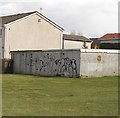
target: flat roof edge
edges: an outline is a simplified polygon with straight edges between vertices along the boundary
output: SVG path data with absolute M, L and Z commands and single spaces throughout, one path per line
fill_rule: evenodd
M 62 51 L 80 51 L 80 49 L 52 49 L 54 50 L 50 49 L 52 50 L 20 50 L 14 51 L 10 51 L 10 53 L 15 52 L 49 52 Z
M 59 52 L 66 51 L 80 51 L 82 53 L 120 53 L 120 50 L 116 50 L 102 49 L 52 49 L 54 50 L 50 49 L 52 50 L 22 50 L 10 51 L 10 53 L 17 52 L 52 52 L 61 51 Z
M 81 49 L 81 52 L 84 53 L 120 53 L 120 50 L 107 49 Z

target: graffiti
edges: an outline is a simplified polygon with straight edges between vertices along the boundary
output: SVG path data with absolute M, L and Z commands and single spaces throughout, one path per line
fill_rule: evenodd
M 56 74 L 61 75 L 67 74 L 70 75 L 76 75 L 77 73 L 77 64 L 75 59 L 70 59 L 67 57 L 68 58 L 64 58 L 56 60 L 55 62 L 58 67 L 58 73 Z
M 42 71 L 46 71 L 50 70 L 51 71 L 53 66 L 54 66 L 55 57 L 54 56 L 50 56 L 49 54 L 45 55 L 44 54 L 42 61 L 40 58 L 38 62 L 37 62 L 39 66 L 39 69 L 36 70 Z
M 75 59 L 71 59 L 68 57 L 64 57 L 56 59 L 54 55 L 52 54 L 47 53 L 46 55 L 45 52 L 42 56 L 38 57 L 37 57 L 33 59 L 33 57 L 31 54 L 29 60 L 29 65 L 27 63 L 27 66 L 29 66 L 32 68 L 31 66 L 35 66 L 37 72 L 41 74 L 42 73 L 47 73 L 49 76 L 49 74 L 55 76 L 53 75 L 60 76 L 64 76 L 73 77 L 77 77 L 77 61 Z

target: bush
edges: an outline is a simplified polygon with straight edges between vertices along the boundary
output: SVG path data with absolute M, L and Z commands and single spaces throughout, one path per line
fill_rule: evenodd
M 0 67 L 2 67 L 1 71 L 2 69 L 2 73 L 12 73 L 13 71 L 13 60 L 9 59 L 2 59 L 2 61 Z

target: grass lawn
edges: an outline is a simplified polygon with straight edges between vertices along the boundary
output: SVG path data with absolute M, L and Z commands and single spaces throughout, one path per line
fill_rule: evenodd
M 118 113 L 118 77 L 108 77 L 98 78 L 76 79 L 71 78 L 47 77 L 43 77 L 26 75 L 8 74 L 4 74 L 3 77 L 3 85 L 2 83 L 3 89 L 3 115 L 18 116 L 16 115 L 23 116 L 110 116 L 117 115 Z

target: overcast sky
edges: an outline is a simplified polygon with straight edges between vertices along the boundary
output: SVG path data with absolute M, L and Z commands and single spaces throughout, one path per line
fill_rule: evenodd
M 16 2 L 16 0 L 3 0 L 3 3 L 2 0 L 1 0 L 0 5 L 0 16 L 5 15 L 14 14 L 24 12 L 33 11 L 35 10 L 40 11 L 40 8 L 42 8 L 41 13 L 46 16 L 59 25 L 65 29 L 65 33 L 73 32 L 73 30 L 77 34 L 79 33 L 88 37 L 88 38 L 93 37 L 100 37 L 105 34 L 108 33 L 114 33 L 118 32 L 118 1 L 120 0 L 21 0 L 20 2 Z

